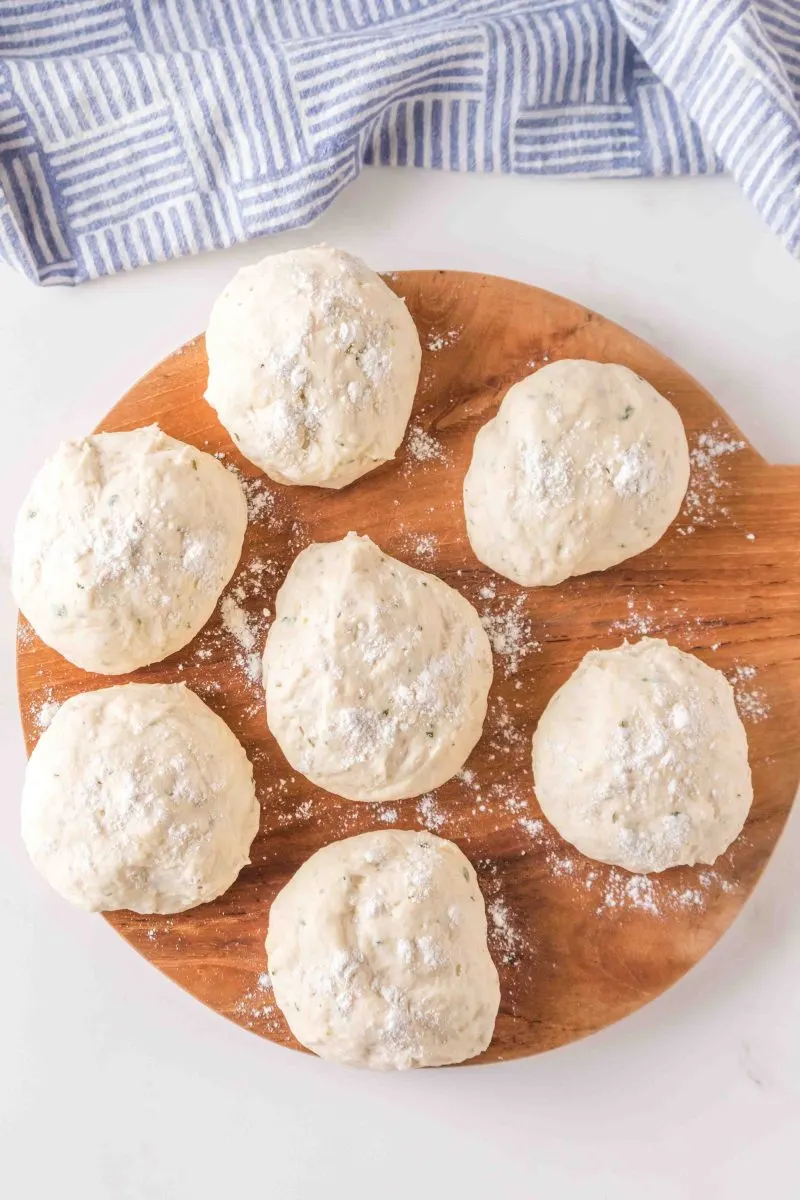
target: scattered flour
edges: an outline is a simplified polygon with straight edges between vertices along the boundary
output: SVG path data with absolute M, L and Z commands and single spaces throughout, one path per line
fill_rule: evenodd
M 256 635 L 251 626 L 248 614 L 234 596 L 229 594 L 222 598 L 221 609 L 223 627 L 235 638 L 244 651 L 252 651 L 256 642 Z
M 515 818 L 515 825 L 526 838 L 524 853 L 533 855 L 544 864 L 549 877 L 574 894 L 575 902 L 585 908 L 587 894 L 595 916 L 604 916 L 633 911 L 660 918 L 670 914 L 703 910 L 715 894 L 735 892 L 738 885 L 726 877 L 724 865 L 647 875 L 638 875 L 588 859 L 560 838 L 553 828 L 541 818 L 526 814 Z M 492 885 L 498 872 L 489 859 L 479 865 L 490 874 L 487 898 L 493 897 Z M 507 797 L 506 810 L 515 814 L 520 800 Z
M 403 553 L 422 561 L 426 567 L 430 567 L 437 556 L 439 542 L 437 536 L 433 533 L 425 533 L 421 534 L 409 534 L 404 540 L 402 547 Z
M 281 1031 L 284 1027 L 282 1017 L 274 1002 L 265 1002 L 265 993 L 272 989 L 262 988 L 260 981 L 264 976 L 259 976 L 255 985 L 247 990 L 236 1003 L 233 1010 L 236 1017 L 247 1028 L 274 1035 Z
M 489 638 L 493 651 L 501 660 L 504 671 L 507 676 L 517 674 L 523 661 L 530 653 L 541 650 L 541 644 L 532 636 L 532 622 L 525 612 L 526 594 L 521 594 L 512 600 L 503 602 L 491 609 L 487 607 L 481 615 L 481 622 Z
M 313 812 L 313 801 L 310 797 L 296 804 L 293 808 L 287 809 L 281 808 L 277 813 L 277 824 L 282 827 L 307 822 L 311 819 Z M 273 790 L 286 794 L 286 788 L 282 789 L 278 788 Z
M 611 629 L 625 633 L 630 633 L 646 635 L 654 631 L 657 623 L 654 615 L 652 603 L 648 600 L 638 600 L 631 593 L 626 600 L 628 614 L 626 618 L 616 621 L 611 625 Z
M 475 864 L 479 874 L 479 882 L 486 901 L 489 947 L 496 963 L 517 968 L 525 957 L 530 956 L 531 947 L 521 933 L 518 921 L 503 893 L 502 884 L 497 862 L 490 859 L 482 859 Z
M 445 814 L 438 806 L 435 794 L 429 793 L 420 798 L 416 805 L 418 819 L 423 823 L 425 827 L 433 832 L 437 832 L 441 830 L 446 820 Z
M 275 493 L 269 488 L 264 480 L 259 478 L 254 479 L 239 475 L 246 495 L 248 511 L 248 521 L 253 522 L 264 522 L 271 521 L 276 512 L 276 506 Z M 228 470 L 233 469 L 229 465 Z
M 600 901 L 596 909 L 598 916 L 610 911 L 623 910 L 634 910 L 658 917 L 683 910 L 700 910 L 705 908 L 710 894 L 713 890 L 729 892 L 736 888 L 715 871 L 702 871 L 696 876 L 697 886 L 688 887 L 680 884 L 673 884 L 668 876 L 656 875 L 632 875 L 616 868 L 605 868 L 604 873 L 590 872 L 584 885 L 589 890 L 599 894 Z
M 491 924 L 489 935 L 489 943 L 500 951 L 503 963 L 511 963 L 517 961 L 522 940 L 520 935 L 513 923 L 507 905 L 500 898 L 492 900 L 488 907 L 488 914 Z
M 512 713 L 509 701 L 499 694 L 490 704 L 489 721 L 489 740 L 492 748 L 505 754 L 510 754 L 524 747 L 528 758 L 530 753 L 530 738 L 520 725 L 518 715 Z M 520 701 L 517 705 L 518 710 L 524 707 Z
M 32 628 L 24 619 L 20 618 L 18 624 L 16 638 L 17 646 L 25 648 L 30 646 L 34 640 L 34 634 Z
M 255 650 L 257 640 L 256 633 L 251 623 L 249 615 L 233 595 L 229 594 L 222 599 L 221 612 L 223 628 L 231 635 L 241 649 L 239 660 L 245 671 L 250 682 L 257 683 L 261 680 L 262 674 L 261 656 Z
M 642 910 L 653 915 L 660 915 L 660 908 L 657 901 L 655 887 L 650 876 L 629 875 L 612 868 L 608 873 L 602 893 L 602 899 L 596 911 L 600 913 L 608 909 L 619 908 L 629 908 Z
M 436 353 L 455 344 L 458 340 L 464 326 L 460 326 L 444 332 L 431 331 L 426 344 L 429 351 Z
M 691 649 L 695 648 L 698 636 L 709 629 L 718 627 L 722 622 L 721 618 L 690 615 L 683 605 L 670 605 L 662 601 L 657 607 L 650 598 L 631 592 L 626 598 L 626 616 L 611 623 L 608 630 L 627 635 L 664 637 L 673 642 L 677 636 L 691 642 Z M 718 650 L 721 643 L 715 643 L 707 647 L 712 650 Z
M 276 494 L 268 484 L 266 477 L 252 477 L 244 474 L 236 464 L 229 461 L 225 451 L 217 451 L 213 454 L 240 482 L 246 497 L 249 522 L 257 522 L 273 525 L 278 529 L 281 525 Z
M 38 728 L 43 731 L 48 728 L 57 712 L 61 706 L 61 703 L 53 699 L 52 689 L 48 688 L 45 693 L 45 698 L 39 705 L 32 708 L 31 713 Z
M 419 463 L 423 464 L 435 462 L 448 463 L 450 459 L 447 451 L 443 444 L 419 425 L 412 425 L 409 431 L 408 438 L 408 451 L 409 459 L 414 463 Z
M 736 664 L 726 675 L 733 687 L 738 710 L 742 720 L 748 723 L 756 723 L 766 720 L 770 713 L 770 707 L 763 689 L 751 685 L 751 681 L 756 678 L 758 672 L 757 668 L 751 665 Z
M 159 925 L 151 925 L 146 931 L 146 936 L 149 942 L 154 943 L 161 937 L 170 935 L 173 927 L 174 921 L 173 917 L 167 917 L 161 921 Z M 182 945 L 183 939 L 179 937 L 175 939 L 174 945 L 177 949 Z
M 211 659 L 233 662 L 244 673 L 249 684 L 253 685 L 252 699 L 248 710 L 251 716 L 263 709 L 261 656 L 274 603 L 274 596 L 285 574 L 285 566 L 272 559 L 255 556 L 237 576 L 222 599 L 220 606 L 221 629 L 213 627 L 202 634 L 193 654 L 194 662 L 207 664 Z M 212 678 L 195 686 L 201 695 L 218 691 L 220 686 L 219 681 Z
M 715 421 L 707 432 L 700 433 L 694 448 L 690 451 L 691 475 L 685 503 L 689 523 L 679 528 L 679 533 L 686 535 L 693 533 L 696 527 L 712 527 L 718 524 L 718 516 L 729 516 L 729 509 L 720 503 L 721 493 L 729 486 L 723 470 L 722 460 L 744 449 L 747 443 L 720 431 L 719 422 Z

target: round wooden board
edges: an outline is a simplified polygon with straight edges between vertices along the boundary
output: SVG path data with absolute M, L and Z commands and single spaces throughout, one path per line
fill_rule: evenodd
M 392 273 L 386 280 L 407 301 L 424 345 L 422 372 L 410 433 L 395 460 L 341 492 L 274 486 L 241 458 L 203 397 L 207 367 L 202 337 L 192 341 L 152 370 L 113 409 L 98 428 L 117 431 L 156 422 L 171 435 L 223 456 L 250 481 L 251 519 L 240 566 L 228 592 L 243 596 L 260 651 L 277 589 L 296 553 L 309 542 L 341 538 L 349 529 L 368 534 L 390 554 L 438 574 L 469 598 L 486 617 L 498 652 L 487 726 L 465 772 L 428 800 L 381 806 L 352 804 L 322 792 L 291 772 L 266 727 L 262 692 L 249 678 L 247 653 L 222 627 L 220 612 L 184 651 L 129 678 L 188 683 L 232 726 L 254 763 L 263 815 L 251 862 L 228 893 L 212 904 L 167 919 L 117 912 L 106 918 L 139 952 L 197 998 L 239 1024 L 286 1046 L 297 1047 L 260 976 L 266 969 L 264 942 L 271 900 L 308 854 L 334 839 L 391 823 L 402 829 L 429 827 L 457 842 L 477 866 L 490 911 L 491 946 L 501 974 L 502 1002 L 493 1042 L 479 1061 L 501 1060 L 545 1051 L 605 1027 L 657 996 L 704 956 L 737 914 L 769 857 L 790 810 L 800 766 L 800 570 L 800 469 L 767 466 L 698 383 L 651 347 L 588 309 L 540 290 L 495 277 L 445 271 Z M 609 647 L 645 632 L 663 636 L 734 676 L 749 737 L 756 801 L 742 836 L 712 870 L 679 869 L 645 880 L 583 859 L 542 820 L 532 791 L 529 750 L 532 731 L 545 704 L 591 647 Z M 617 568 L 550 588 L 525 591 L 479 565 L 466 540 L 460 492 L 476 430 L 493 415 L 507 387 L 550 359 L 580 357 L 627 364 L 677 404 L 695 451 L 691 492 L 677 521 L 657 547 Z M 82 673 L 40 642 L 21 619 L 18 658 L 20 704 L 28 751 L 36 744 L 43 704 L 123 680 Z

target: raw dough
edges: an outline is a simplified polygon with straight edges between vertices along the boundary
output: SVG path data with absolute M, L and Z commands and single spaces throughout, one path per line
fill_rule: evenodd
M 390 1070 L 458 1063 L 485 1050 L 491 1039 L 500 999 L 498 975 L 488 950 L 485 907 L 473 867 L 454 844 L 427 833 L 391 830 L 367 833 L 325 846 L 304 863 L 272 903 L 266 946 L 275 999 L 297 1040 L 322 1057 L 353 1066 Z
M 677 514 L 688 485 L 690 464 L 684 427 L 675 408 L 646 382 L 622 365 L 565 359 L 546 366 L 508 389 L 496 417 L 479 430 L 463 488 L 468 537 L 479 561 L 524 586 L 555 585 L 570 576 L 602 570 L 638 554 L 659 540 Z
M 162 659 L 186 645 L 207 622 L 239 559 L 247 521 L 246 499 L 238 480 L 213 457 L 170 437 L 152 426 L 128 432 L 100 434 L 62 444 L 36 477 L 19 514 L 15 532 L 12 578 L 16 602 L 41 639 L 81 669 L 107 674 L 123 674 Z
M 341 488 L 392 457 L 403 438 L 415 395 L 421 360 L 419 336 L 404 303 L 366 264 L 344 252 L 322 245 L 271 256 L 239 271 L 214 305 L 206 336 L 210 376 L 206 396 L 243 453 L 278 483 Z
M 489 641 L 475 610 L 460 594 L 439 579 L 390 558 L 368 538 L 351 533 L 339 542 L 312 544 L 297 557 L 276 597 L 276 614 L 267 639 L 264 662 L 268 725 L 293 768 L 321 787 L 352 800 L 383 801 L 414 797 L 439 786 L 461 768 L 481 734 L 493 672 Z
M 562 836 L 589 857 L 641 873 L 661 871 L 674 866 L 714 862 L 740 833 L 753 799 L 746 735 L 736 710 L 733 691 L 722 673 L 660 639 L 647 639 L 606 651 L 591 651 L 547 705 L 533 738 L 533 768 L 536 793 L 541 809 Z
M 76 695 L 61 706 L 37 744 L 27 766 L 22 803 L 22 837 L 35 866 L 51 886 L 68 901 L 89 911 L 127 909 L 142 913 L 174 913 L 212 900 L 228 889 L 249 860 L 249 849 L 260 823 L 251 767 L 243 748 L 225 723 L 183 684 L 128 684 Z

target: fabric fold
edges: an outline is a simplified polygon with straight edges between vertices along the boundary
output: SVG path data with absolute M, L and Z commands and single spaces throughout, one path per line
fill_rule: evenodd
M 789 251 L 800 255 L 800 0 L 224 0 L 42 0 L 0 6 L 0 258 L 39 284 L 67 284 L 312 223 L 366 164 L 582 178 L 693 175 L 729 170 Z

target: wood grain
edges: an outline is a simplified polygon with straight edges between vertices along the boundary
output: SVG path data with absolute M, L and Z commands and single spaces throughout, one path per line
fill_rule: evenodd
M 734 918 L 759 877 L 789 813 L 800 768 L 800 563 L 800 469 L 768 466 L 750 446 L 695 464 L 692 499 L 659 545 L 614 569 L 550 588 L 524 591 L 479 566 L 466 541 L 460 491 L 475 432 L 494 412 L 507 387 L 548 359 L 582 357 L 625 363 L 671 399 L 681 412 L 693 447 L 712 428 L 716 438 L 742 438 L 713 399 L 680 368 L 631 334 L 573 302 L 521 284 L 487 276 L 442 271 L 393 274 L 387 282 L 406 299 L 426 348 L 413 422 L 438 440 L 442 457 L 419 462 L 406 443 L 396 459 L 340 493 L 270 485 L 264 510 L 250 525 L 237 579 L 251 590 L 245 602 L 262 637 L 278 586 L 297 551 L 311 541 L 339 538 L 351 529 L 368 534 L 391 554 L 439 574 L 494 618 L 496 635 L 523 627 L 540 645 L 521 656 L 516 672 L 507 651 L 498 655 L 486 729 L 463 778 L 450 781 L 423 810 L 415 800 L 382 807 L 352 804 L 321 792 L 291 772 L 266 727 L 260 694 L 249 680 L 234 642 L 220 634 L 220 612 L 186 650 L 130 678 L 155 681 L 184 680 L 230 723 L 254 761 L 263 813 L 252 862 L 229 892 L 214 903 L 170 919 L 113 913 L 107 919 L 140 953 L 198 999 L 241 1025 L 287 1046 L 296 1046 L 258 978 L 266 967 L 263 946 L 271 899 L 305 858 L 324 843 L 395 820 L 397 827 L 419 828 L 432 819 L 440 835 L 454 838 L 476 864 L 492 911 L 492 946 L 501 974 L 503 1003 L 486 1061 L 530 1055 L 577 1039 L 627 1015 L 662 992 L 705 954 Z M 647 628 L 729 673 L 744 664 L 758 672 L 740 682 L 754 774 L 755 804 L 742 836 L 712 871 L 677 869 L 654 879 L 639 896 L 629 894 L 630 875 L 584 860 L 541 821 L 531 785 L 529 744 L 537 719 L 549 698 L 591 647 L 611 647 Z M 228 458 L 248 479 L 264 478 L 239 455 L 202 397 L 207 373 L 203 339 L 198 338 L 154 368 L 110 412 L 99 429 L 120 431 L 156 421 L 168 433 Z M 43 645 L 21 620 L 17 663 L 21 714 L 29 752 L 38 737 L 37 712 L 44 701 L 120 681 L 80 672 Z

